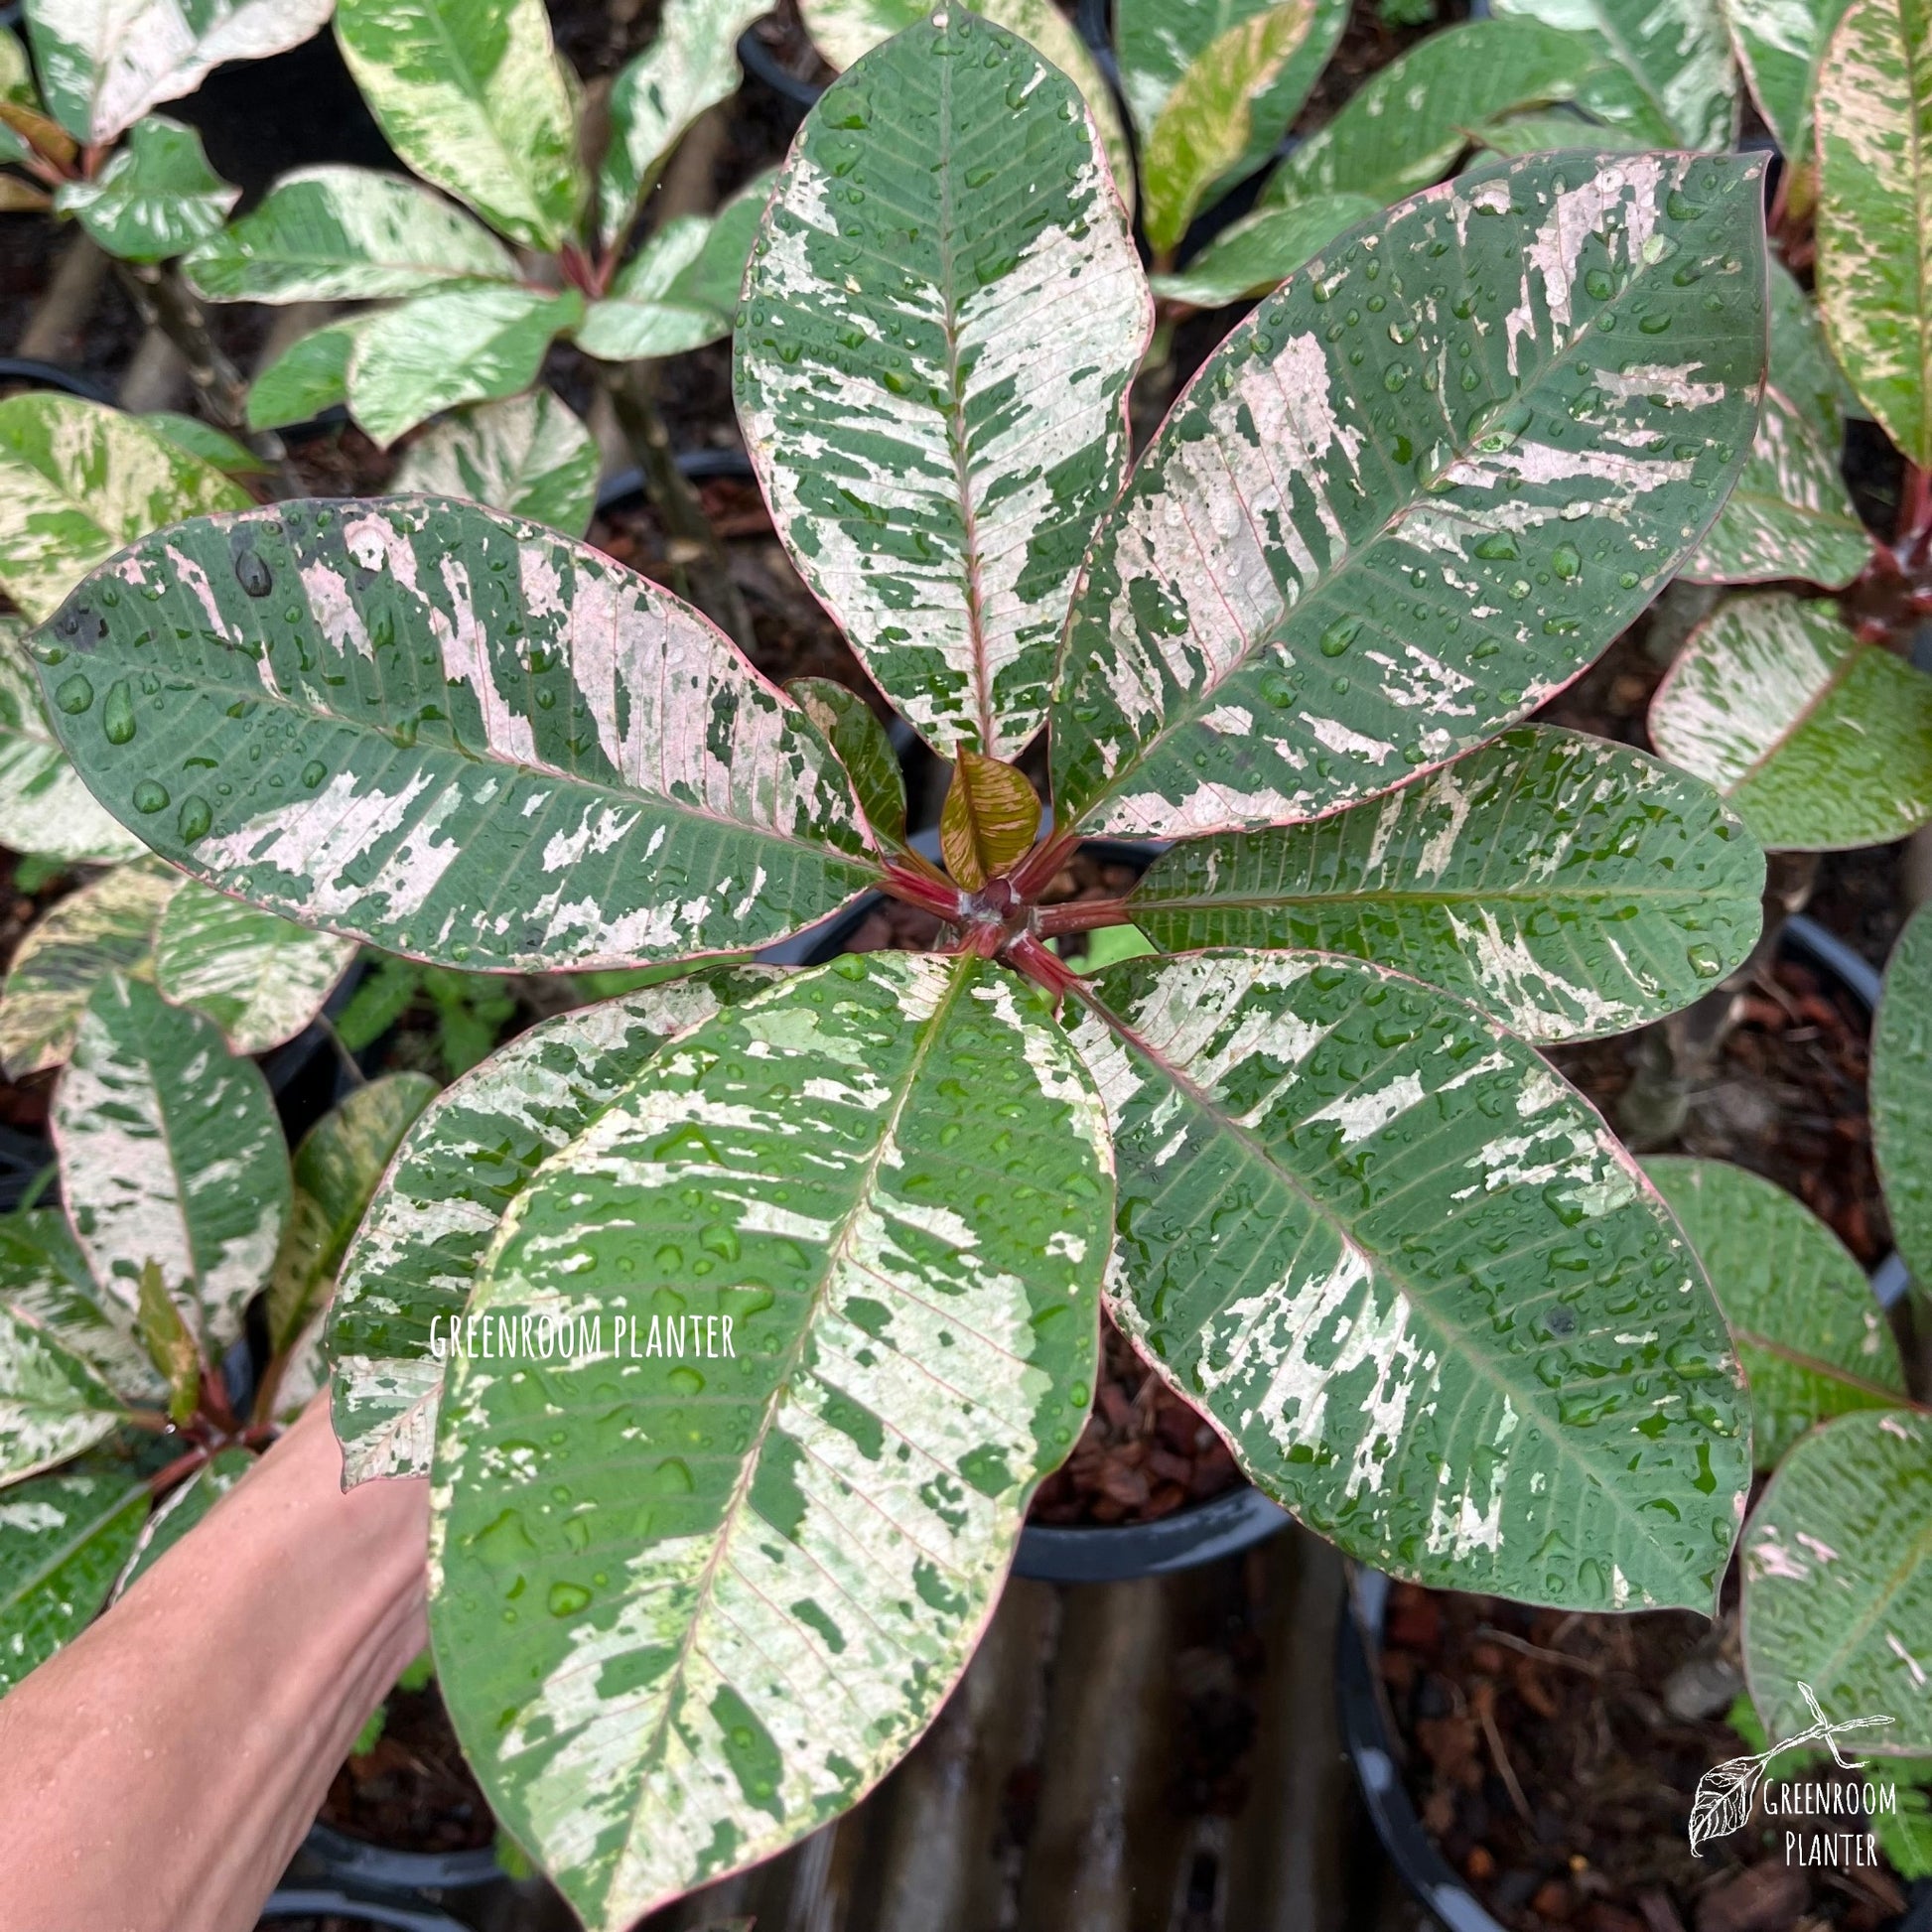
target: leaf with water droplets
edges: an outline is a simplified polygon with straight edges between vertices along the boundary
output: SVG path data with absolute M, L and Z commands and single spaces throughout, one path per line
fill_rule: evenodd
M 1016 767 L 961 748 L 940 814 L 941 849 L 954 880 L 971 892 L 983 887 L 989 879 L 1010 869 L 1032 845 L 1041 818 L 1040 802 L 1029 779 Z
M 1343 231 L 1379 213 L 1380 204 L 1369 196 L 1343 195 L 1320 196 L 1289 207 L 1260 208 L 1220 229 L 1179 271 L 1150 276 L 1150 285 L 1157 296 L 1209 309 L 1267 293 Z
M 384 502 L 309 500 L 181 526 L 131 549 L 77 590 L 38 642 L 44 676 L 69 752 L 108 806 L 182 869 L 280 915 L 470 970 L 632 965 L 760 945 L 834 911 L 878 874 L 848 781 L 815 730 L 703 620 L 667 592 L 560 534 L 465 502 L 408 497 Z M 161 687 L 140 703 L 137 735 L 119 743 L 91 711 L 60 713 L 63 682 L 82 674 L 101 690 L 152 675 Z M 153 770 L 185 771 L 166 811 L 142 813 L 136 789 Z M 213 759 L 202 784 L 185 759 Z
M 1894 841 L 1932 818 L 1932 679 L 1886 649 L 1859 641 L 1832 601 L 1765 592 L 1728 601 L 1692 633 L 1653 699 L 1647 726 L 1660 755 L 1714 785 L 1768 849 L 1831 850 Z
M 832 612 L 881 688 L 935 749 L 1014 757 L 1040 726 L 1066 607 L 1095 516 L 1118 488 L 1128 455 L 1124 396 L 1152 326 L 1146 284 L 1077 92 L 1025 42 L 960 10 L 916 24 L 869 54 L 829 88 L 807 118 L 759 233 L 735 345 L 739 415 L 777 528 L 805 580 Z
M 1116 1316 L 1185 1398 L 1207 1414 L 1255 1482 L 1354 1557 L 1415 1582 L 1584 1609 L 1714 1604 L 1750 1478 L 1744 1393 L 1717 1303 L 1663 1204 L 1593 1110 L 1527 1045 L 1460 1001 L 1370 966 L 1318 954 L 1220 952 L 1125 962 L 1099 973 L 1073 1035 L 1106 1104 L 1118 1163 L 1117 1239 L 1106 1292 Z
M 1850 0 L 1722 0 L 1735 50 L 1751 91 L 1789 166 L 1810 159 L 1814 97 L 1827 45 Z
M 394 489 L 466 498 L 579 536 L 589 528 L 595 502 L 599 458 L 596 442 L 583 422 L 548 388 L 539 388 L 523 395 L 473 407 L 439 423 L 409 446 L 392 480 Z
M 1543 1041 L 1591 1037 L 1628 1030 L 1693 1003 L 1747 958 L 1761 928 L 1762 851 L 1708 787 L 1628 749 L 1550 728 L 1523 726 L 1397 791 L 1308 824 L 1179 842 L 1151 867 L 1129 899 L 1130 914 L 1166 953 L 1204 947 L 1286 947 L 1341 953 L 1393 968 L 1471 1001 L 1525 1038 Z
M 94 178 L 64 183 L 55 196 L 55 208 L 73 217 L 101 249 L 125 260 L 154 263 L 179 255 L 218 230 L 241 191 L 221 180 L 208 164 L 199 131 L 163 116 L 151 115 L 138 122 Z
M 47 618 L 73 585 L 116 550 L 162 525 L 198 513 L 242 507 L 252 500 L 236 483 L 132 418 L 100 404 L 61 394 L 34 391 L 0 401 L 0 585 L 32 621 Z
M 1304 266 L 1206 360 L 1097 529 L 1062 653 L 1052 708 L 1053 803 L 1061 825 L 1172 837 L 1311 817 L 1391 787 L 1488 738 L 1573 677 L 1641 611 L 1702 536 L 1741 468 L 1755 423 L 1763 364 L 1761 163 L 1733 158 L 1570 155 L 1509 162 L 1416 197 Z
M 1851 1410 L 1900 1407 L 1908 1402 L 1897 1344 L 1861 1266 L 1832 1230 L 1798 1199 L 1756 1173 L 1721 1161 L 1655 1156 L 1643 1164 L 1697 1252 L 1730 1327 L 1750 1393 L 1754 1462 L 1759 1470 L 1772 1470 L 1799 1437 L 1820 1421 Z
M 323 1346 L 335 1365 L 332 1412 L 349 1485 L 384 1475 L 428 1474 L 436 1410 L 452 1328 L 463 1316 L 483 1258 L 508 1206 L 542 1163 L 616 1104 L 665 1040 L 771 985 L 778 975 L 769 968 L 724 967 L 559 1016 L 525 1032 L 434 1100 L 405 1136 L 388 1175 L 343 1263 L 340 1290 L 331 1305 Z
M 0 1298 L 0 1486 L 58 1464 L 106 1439 L 125 1418 L 124 1406 L 95 1368 Z
M 11 1689 L 85 1627 L 104 1602 L 128 1556 L 150 1507 L 146 1483 L 117 1472 L 91 1471 L 44 1475 L 0 1492 L 0 1695 Z
M 1916 1281 L 1932 1281 L 1932 910 L 1920 908 L 1895 943 L 1886 964 L 1884 990 L 1872 1028 L 1869 1086 L 1872 1143 L 1894 1237 Z
M 904 776 L 889 735 L 864 697 L 849 687 L 827 678 L 796 678 L 784 687 L 824 736 L 848 773 L 870 825 L 883 841 L 901 842 L 905 835 L 906 807 Z
M 1895 1722 L 1846 1738 L 1851 1754 L 1932 1751 L 1932 1418 L 1922 1413 L 1870 1410 L 1840 1417 L 1802 1439 L 1782 1461 L 1745 1529 L 1741 1552 L 1743 1660 L 1753 1702 L 1771 1736 L 1806 1730 L 1813 1721 L 1802 1688 L 1809 1685 L 1830 1720 L 1884 1716 Z
M 1069 1449 L 1091 1401 L 1111 1177 L 1100 1104 L 1035 988 L 981 960 L 884 953 L 836 961 L 702 1023 L 537 1175 L 511 1206 L 470 1310 L 495 1333 L 567 1321 L 569 1352 L 452 1360 L 435 1451 L 431 1621 L 444 1697 L 493 1809 L 591 1926 L 615 1932 L 657 1904 L 791 1844 L 864 1795 L 908 1748 L 963 1670 L 1005 1578 L 1030 1493 Z M 801 1141 L 797 1105 L 808 1094 L 814 1126 Z

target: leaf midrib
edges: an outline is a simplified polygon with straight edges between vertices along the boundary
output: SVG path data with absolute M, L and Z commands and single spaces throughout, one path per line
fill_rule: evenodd
M 2 1601 L 7 1604 L 17 1604 L 47 1586 L 60 1570 L 81 1553 L 143 1488 L 137 1483 L 130 1486 L 117 1497 L 111 1505 L 90 1518 L 35 1570 L 27 1574 Z

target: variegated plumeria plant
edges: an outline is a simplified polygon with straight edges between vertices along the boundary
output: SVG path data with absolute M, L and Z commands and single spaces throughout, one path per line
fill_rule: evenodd
M 811 112 L 759 225 L 735 342 L 740 416 L 780 536 L 882 689 L 953 767 L 939 872 L 907 847 L 897 767 L 865 703 L 819 684 L 777 692 L 676 597 L 550 530 L 442 497 L 290 504 L 182 522 L 94 571 L 34 640 L 61 741 L 104 806 L 176 867 L 272 912 L 471 971 L 686 963 L 682 978 L 537 1026 L 440 1097 L 406 1137 L 350 1253 L 330 1319 L 335 1412 L 350 1477 L 433 1474 L 432 1627 L 443 1693 L 498 1816 L 600 1927 L 779 1848 L 858 1798 L 910 1744 L 964 1667 L 1007 1570 L 1032 1488 L 1070 1449 L 1093 1392 L 1100 1302 L 1223 1434 L 1253 1478 L 1349 1551 L 1406 1577 L 1588 1608 L 1714 1601 L 1750 1474 L 1742 1390 L 1719 1308 L 1662 1199 L 1532 1043 L 1618 1031 L 1690 1002 L 1746 957 L 1759 926 L 1760 851 L 1708 787 L 1621 747 L 1516 724 L 1634 619 L 1705 535 L 1748 456 L 1764 369 L 1761 163 L 1716 156 L 1577 154 L 1504 163 L 1413 199 L 1324 250 L 1213 354 L 1130 476 L 1124 404 L 1152 308 L 1094 123 L 1069 80 L 1004 29 L 945 8 L 859 59 Z M 937 913 L 950 936 L 936 953 L 862 955 L 797 973 L 716 962 L 819 921 L 873 888 Z M 1124 904 L 1041 903 L 1080 838 L 1099 831 L 1179 840 Z M 1047 941 L 1132 917 L 1167 951 L 1077 977 Z M 1014 760 L 1046 729 L 1053 825 Z

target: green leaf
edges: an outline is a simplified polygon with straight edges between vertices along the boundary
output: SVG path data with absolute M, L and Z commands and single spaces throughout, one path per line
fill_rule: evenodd
M 207 1515 L 217 1501 L 238 1483 L 257 1462 L 254 1451 L 231 1445 L 216 1451 L 148 1516 L 136 1540 L 132 1555 L 114 1587 L 112 1599 L 118 1601 L 133 1584 Z
M 1729 600 L 1692 633 L 1653 699 L 1647 727 L 1660 756 L 1713 784 L 1768 849 L 1833 850 L 1894 841 L 1932 818 L 1932 679 L 1880 646 L 1862 643 L 1847 626 L 1835 603 L 1770 592 Z
M 1174 89 L 1196 60 L 1231 30 L 1269 11 L 1272 0 L 1211 0 L 1176 6 L 1173 0 L 1118 0 L 1114 12 L 1116 46 L 1123 93 L 1141 143 L 1147 143 Z M 1231 175 L 1243 178 L 1263 165 L 1296 118 L 1337 44 L 1349 14 L 1346 0 L 1316 0 L 1313 24 L 1290 61 L 1250 105 L 1246 147 Z
M 959 1677 L 1003 1584 L 1031 1491 L 1068 1449 L 1091 1401 L 1111 1184 L 1100 1105 L 1035 989 L 979 960 L 879 954 L 837 961 L 703 1024 L 536 1178 L 513 1205 L 471 1310 L 493 1325 L 548 1315 L 603 1322 L 602 1349 L 500 1364 L 475 1355 L 454 1359 L 436 1448 L 431 1618 L 441 1689 L 493 1808 L 591 1925 L 615 1931 L 661 1901 L 793 1843 L 867 1791 L 909 1747 Z M 814 1094 L 809 1148 L 780 1092 Z M 650 1323 L 676 1311 L 681 1336 L 653 1355 Z
M 1825 1223 L 1788 1192 L 1754 1173 L 1720 1161 L 1659 1156 L 1643 1164 L 1701 1259 L 1730 1328 L 1750 1392 L 1755 1466 L 1769 1471 L 1809 1428 L 1842 1412 L 1907 1405 L 1902 1364 L 1890 1329 L 1858 1261 Z
M 1746 1527 L 1742 1547 L 1744 1663 L 1753 1701 L 1774 1736 L 1804 1730 L 1812 1722 L 1799 1685 L 1810 1685 L 1830 1718 L 1889 1715 L 1895 1723 L 1857 1737 L 1859 1755 L 1932 1751 L 1932 1421 L 1920 1414 L 1866 1411 L 1841 1417 L 1801 1440 L 1782 1462 Z
M 903 773 L 887 732 L 863 695 L 832 679 L 812 677 L 789 680 L 785 689 L 825 738 L 848 774 L 869 824 L 883 840 L 900 844 L 905 837 L 906 801 Z
M 1451 26 L 1428 37 L 1363 82 L 1338 111 L 1276 169 L 1262 191 L 1262 204 L 1296 203 L 1338 192 L 1360 193 L 1384 205 L 1438 180 L 1471 142 L 1470 130 L 1508 112 L 1575 98 L 1591 74 L 1592 50 L 1576 36 L 1529 20 L 1498 18 Z
M 191 416 L 171 411 L 146 411 L 138 419 L 150 429 L 189 454 L 233 478 L 269 473 L 271 466 L 234 438 Z
M 294 342 L 276 360 L 257 374 L 249 389 L 247 407 L 249 427 L 256 429 L 282 426 L 316 417 L 331 406 L 346 403 L 348 362 L 357 339 L 375 317 L 371 312 L 326 326 Z
M 1251 139 L 1253 105 L 1278 78 L 1314 27 L 1316 0 L 1288 0 L 1226 28 L 1190 63 L 1165 100 L 1143 149 L 1144 222 L 1151 246 L 1163 256 L 1178 243 L 1198 209 L 1217 187 L 1241 166 Z
M 406 451 L 391 480 L 394 490 L 463 497 L 580 537 L 589 527 L 594 507 L 599 465 L 597 444 L 581 420 L 551 390 L 541 388 L 508 400 L 478 405 L 432 427 Z
M 305 1134 L 292 1160 L 293 1205 L 269 1285 L 268 1309 L 270 1351 L 278 1353 L 292 1346 L 331 1293 L 349 1245 L 404 1135 L 437 1095 L 437 1084 L 424 1074 L 405 1072 L 379 1078 L 351 1092 Z
M 154 979 L 163 996 L 176 1005 L 192 1006 L 215 1022 L 236 1053 L 257 1054 L 296 1036 L 314 1020 L 355 955 L 354 942 L 313 930 L 231 898 L 193 880 L 180 881 L 161 913 L 154 941 Z
M 134 1333 L 131 1310 L 98 1292 L 63 1211 L 37 1208 L 0 1215 L 0 1302 L 24 1315 L 93 1367 L 110 1388 L 129 1401 L 153 1405 L 163 1392 L 146 1353 Z
M 139 1269 L 135 1328 L 155 1369 L 168 1388 L 167 1416 L 180 1429 L 192 1421 L 201 1405 L 204 1362 L 197 1341 L 165 1284 L 159 1263 L 149 1258 Z
M 543 1162 L 585 1131 L 622 1097 L 666 1040 L 770 986 L 777 976 L 770 968 L 714 968 L 687 978 L 556 1017 L 520 1035 L 475 1073 L 444 1090 L 410 1130 L 341 1271 L 341 1287 L 330 1309 L 324 1348 L 334 1362 L 333 1417 L 349 1484 L 381 1476 L 429 1473 L 437 1402 L 452 1330 L 465 1312 L 482 1261 L 508 1207 Z
M 85 144 L 105 145 L 159 102 L 192 93 L 211 69 L 224 63 L 265 58 L 297 46 L 315 34 L 330 17 L 330 0 L 27 0 L 27 29 L 47 105 L 71 135 Z
M 0 999 L 0 1056 L 15 1079 L 63 1063 L 70 1053 L 79 1020 L 95 988 L 113 971 L 145 976 L 151 972 L 155 936 L 163 910 L 180 883 L 179 876 L 150 860 L 118 868 L 57 902 L 24 936 L 13 956 Z
M 1641 611 L 1699 540 L 1745 459 L 1763 365 L 1761 163 L 1730 158 L 1568 156 L 1511 162 L 1411 201 L 1299 271 L 1206 360 L 1100 524 L 1071 619 L 1052 708 L 1053 800 L 1060 825 L 1167 837 L 1311 817 L 1394 785 L 1486 739 L 1567 682 Z M 1609 332 L 1607 312 L 1642 323 Z
M 0 619 L 0 842 L 17 853 L 35 854 L 69 863 L 107 863 L 140 855 L 146 848 L 98 805 L 61 750 L 46 719 L 38 684 L 22 659 L 21 627 L 17 620 Z
M 0 1485 L 54 1466 L 106 1439 L 124 1418 L 123 1405 L 93 1366 L 0 1300 Z
M 252 500 L 238 485 L 129 416 L 86 400 L 49 392 L 30 392 L 0 401 L 0 585 L 32 621 L 42 621 L 88 571 L 137 537 L 185 516 L 245 506 Z
M 218 230 L 242 191 L 222 181 L 209 167 L 198 129 L 152 114 L 137 122 L 94 179 L 64 183 L 54 198 L 57 210 L 74 216 L 95 243 L 111 255 L 136 262 L 158 262 L 179 255 Z
M 1645 136 L 1625 128 L 1603 125 L 1561 110 L 1544 113 L 1529 112 L 1492 120 L 1471 131 L 1471 140 L 1492 153 L 1507 157 L 1584 149 L 1596 152 L 1639 152 L 1652 145 Z
M 1915 1280 L 1932 1283 L 1932 914 L 1921 908 L 1899 936 L 1886 963 L 1884 991 L 1873 1023 L 1868 1093 L 1872 1143 L 1893 1234 Z
M 136 1307 L 142 1268 L 153 1261 L 193 1327 L 207 1359 L 215 1361 L 240 1332 L 245 1305 L 266 1280 L 290 1209 L 290 1178 L 282 1135 L 265 1080 L 253 1062 L 230 1056 L 213 1022 L 166 1004 L 152 987 L 116 974 L 97 988 L 81 1021 L 70 1065 L 55 1091 L 51 1113 L 69 1215 L 95 1282 L 130 1311 Z
M 1812 142 L 1813 100 L 1827 44 L 1849 0 L 1723 0 L 1734 47 L 1754 98 L 1790 165 L 1808 160 Z
M 658 19 L 657 39 L 617 72 L 609 98 L 610 139 L 598 175 L 599 237 L 607 249 L 621 242 L 674 145 L 700 114 L 737 91 L 742 75 L 735 52 L 739 38 L 770 5 L 770 0 L 667 0 Z
M 0 1498 L 0 1695 L 12 1688 L 85 1627 L 104 1602 L 132 1548 L 149 1505 L 146 1484 L 103 1472 L 46 1475 L 10 1488 Z
M 583 297 L 573 289 L 554 293 L 528 287 L 504 285 L 432 293 L 375 314 L 356 332 L 347 360 L 346 385 L 349 411 L 368 436 L 383 447 L 433 414 L 461 404 L 512 395 L 534 382 L 553 338 L 575 327 L 585 314 Z
M 1149 281 L 1155 295 L 1207 309 L 1268 293 L 1342 232 L 1379 213 L 1380 203 L 1368 196 L 1331 194 L 1286 207 L 1260 208 L 1223 228 L 1178 272 L 1153 275 Z
M 27 55 L 17 36 L 6 28 L 0 26 L 0 101 L 37 111 L 40 104 Z M 32 151 L 17 130 L 0 121 L 0 164 L 21 162 Z
M 1909 1882 L 1932 1874 L 1932 1795 L 1921 1785 L 1899 1784 L 1896 1789 L 1895 1809 L 1879 1808 L 1870 1819 L 1870 1829 L 1893 1871 Z
M 840 623 L 878 684 L 936 750 L 1014 757 L 1039 728 L 1068 600 L 1095 517 L 1117 489 L 1128 458 L 1124 396 L 1149 335 L 1150 304 L 1137 258 L 1073 86 L 1023 42 L 961 10 L 910 26 L 836 80 L 806 119 L 763 224 L 735 345 L 738 412 L 778 531 L 807 583 Z
M 100 726 L 100 705 L 60 716 L 68 750 L 107 804 L 182 869 L 285 916 L 472 970 L 619 965 L 758 946 L 823 918 L 877 877 L 855 799 L 817 732 L 709 625 L 667 592 L 556 533 L 458 501 L 303 501 L 186 525 L 133 548 L 78 590 L 40 640 L 44 680 L 55 692 L 84 676 L 108 704 L 124 678 L 161 677 L 160 708 L 142 711 L 137 736 L 117 745 Z M 215 760 L 203 790 L 190 769 L 164 812 L 140 813 L 133 796 L 152 770 L 180 771 L 188 756 Z
M 1832 425 L 1849 416 L 1868 415 L 1838 364 L 1827 342 L 1815 302 L 1774 255 L 1768 261 L 1769 274 L 1771 366 L 1779 387 L 1801 410 Z
M 554 252 L 567 239 L 584 207 L 589 186 L 577 159 L 577 119 L 571 78 L 554 48 L 543 0 L 337 0 L 335 29 L 346 63 L 385 137 L 407 167 L 471 206 L 503 235 L 523 245 Z
M 1923 0 L 1851 0 L 1824 57 L 1815 105 L 1820 176 L 1817 220 L 1817 279 L 1821 313 L 1837 356 L 1865 404 L 1896 445 L 1920 468 L 1932 467 L 1932 23 Z
M 1630 84 L 1625 99 L 1593 89 L 1583 97 L 1603 119 L 1627 124 L 1658 144 L 1707 149 L 1727 148 L 1736 138 L 1742 93 L 1721 0 L 1494 0 L 1498 17 L 1527 17 L 1586 37 L 1604 64 L 1616 68 Z
M 182 270 L 195 289 L 208 300 L 283 303 L 417 296 L 436 284 L 514 280 L 519 271 L 509 251 L 466 213 L 413 181 L 345 166 L 324 166 L 285 175 L 254 209 L 186 257 Z
M 1718 1307 L 1667 1211 L 1593 1110 L 1525 1044 L 1459 1001 L 1368 966 L 1315 954 L 1221 953 L 1126 962 L 1094 977 L 1094 999 L 1073 1036 L 1108 1106 L 1120 1178 L 1109 1306 L 1171 1381 L 1211 1418 L 1254 1480 L 1351 1555 L 1415 1582 L 1590 1611 L 1654 1604 L 1712 1609 L 1750 1479 L 1744 1395 Z
M 1403 788 L 1308 824 L 1180 842 L 1153 864 L 1129 898 L 1133 917 L 1165 952 L 1206 947 L 1295 948 L 1343 954 L 1393 968 L 1469 1001 L 1524 1037 L 1543 1041 L 1592 1037 L 1628 1030 L 1692 1003 L 1747 958 L 1760 930 L 1763 854 L 1708 787 L 1621 746 L 1545 727 L 1523 726 Z
M 1134 162 L 1112 88 L 1077 30 L 1052 0 L 990 0 L 972 11 L 1025 41 L 1069 79 L 1079 91 L 1090 115 L 1117 192 L 1131 216 L 1135 201 Z M 851 67 L 881 43 L 923 20 L 930 11 L 924 0 L 801 0 L 800 11 L 808 33 L 829 65 L 841 69 Z
M 941 848 L 953 880 L 969 891 L 978 891 L 993 877 L 1006 872 L 1031 848 L 1041 820 L 1040 802 L 1026 774 L 1014 766 L 960 748 L 940 816 Z

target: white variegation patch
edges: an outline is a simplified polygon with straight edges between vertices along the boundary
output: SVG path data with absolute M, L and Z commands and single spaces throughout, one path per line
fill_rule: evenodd
M 61 1345 L 55 1337 L 0 1302 L 0 1483 L 11 1482 L 64 1461 L 110 1436 L 125 1412 L 120 1401 L 89 1364 Z
M 434 426 L 407 449 L 392 481 L 397 490 L 462 497 L 580 536 L 588 527 L 595 497 L 599 464 L 596 444 L 585 424 L 548 388 L 541 388 L 499 402 L 482 404 Z

